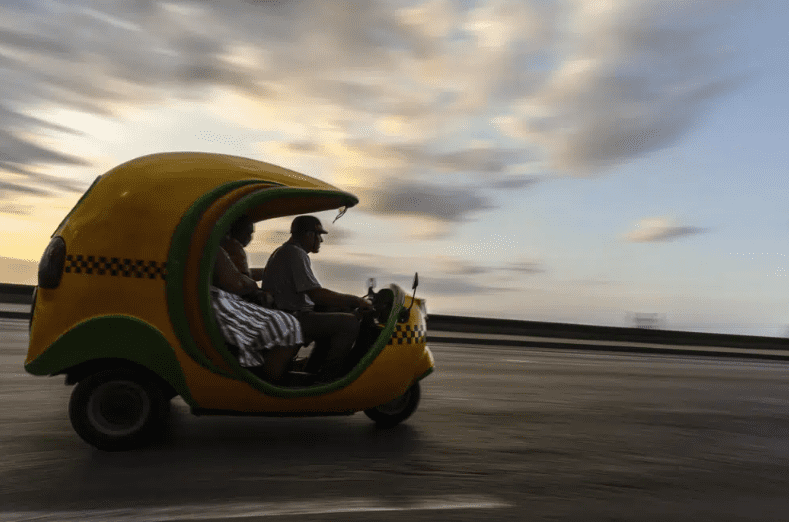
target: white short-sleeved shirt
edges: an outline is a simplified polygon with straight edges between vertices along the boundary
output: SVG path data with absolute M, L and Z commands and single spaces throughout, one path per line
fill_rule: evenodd
M 311 268 L 310 258 L 305 250 L 300 246 L 294 243 L 285 243 L 271 254 L 264 271 L 261 287 L 273 294 L 275 306 L 280 310 L 293 311 L 300 311 L 311 310 L 316 306 L 306 293 L 307 291 L 321 287 Z

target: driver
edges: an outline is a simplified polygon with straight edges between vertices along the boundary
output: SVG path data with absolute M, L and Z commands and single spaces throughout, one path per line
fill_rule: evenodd
M 316 344 L 307 367 L 307 371 L 314 371 L 325 360 L 319 375 L 319 381 L 331 381 L 344 375 L 345 360 L 352 348 L 359 332 L 359 318 L 352 311 L 357 309 L 361 312 L 373 310 L 372 304 L 366 299 L 352 295 L 339 293 L 322 287 L 312 271 L 309 253 L 318 253 L 323 239 L 321 234 L 327 234 L 319 219 L 313 216 L 306 215 L 296 217 L 291 224 L 291 238 L 272 253 L 264 270 L 261 286 L 263 290 L 271 292 L 277 309 L 290 312 L 299 319 L 306 343 L 314 340 Z

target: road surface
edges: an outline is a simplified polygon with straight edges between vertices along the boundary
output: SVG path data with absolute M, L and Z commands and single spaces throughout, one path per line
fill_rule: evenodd
M 27 342 L 26 321 L 0 320 L 0 520 L 136 522 L 146 520 L 385 520 L 480 520 L 785 521 L 789 513 L 789 395 L 786 388 L 787 362 L 683 357 L 445 344 L 433 345 L 437 371 L 423 382 L 421 407 L 407 423 L 388 431 L 378 430 L 362 413 L 349 417 L 301 419 L 193 417 L 180 399 L 174 399 L 172 421 L 165 440 L 152 447 L 127 453 L 103 453 L 87 445 L 72 431 L 66 411 L 70 391 L 61 378 L 30 377 L 22 368 Z

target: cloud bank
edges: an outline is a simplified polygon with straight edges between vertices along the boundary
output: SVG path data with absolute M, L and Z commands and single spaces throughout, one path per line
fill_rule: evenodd
M 486 194 L 464 188 L 485 181 L 493 191 L 526 188 L 534 181 L 514 168 L 529 163 L 536 170 L 555 169 L 576 175 L 594 173 L 673 144 L 690 130 L 719 97 L 740 85 L 743 76 L 720 43 L 727 26 L 721 22 L 742 3 L 736 1 L 700 2 L 657 0 L 623 0 L 617 2 L 490 0 L 470 4 L 446 0 L 340 3 L 329 8 L 317 0 L 283 2 L 231 0 L 219 3 L 192 1 L 101 2 L 44 0 L 3 4 L 0 9 L 0 167 L 4 174 L 1 198 L 8 200 L 25 193 L 44 196 L 54 190 L 78 192 L 82 186 L 42 171 L 57 165 L 82 165 L 88 160 L 57 149 L 57 135 L 80 131 L 29 113 L 61 107 L 122 118 L 130 108 L 178 103 L 213 104 L 223 116 L 256 128 L 279 132 L 289 155 L 317 158 L 375 198 L 368 209 L 383 215 L 416 214 L 446 223 L 462 221 L 496 206 Z M 264 110 L 263 116 L 246 114 L 240 100 Z M 376 173 L 395 173 L 398 181 L 384 185 Z M 234 105 L 221 105 L 219 93 L 234 93 Z
M 708 229 L 699 227 L 676 224 L 671 218 L 660 217 L 662 218 L 647 218 L 640 220 L 635 229 L 625 234 L 624 239 L 631 242 L 663 242 L 670 241 L 697 234 L 708 232 Z

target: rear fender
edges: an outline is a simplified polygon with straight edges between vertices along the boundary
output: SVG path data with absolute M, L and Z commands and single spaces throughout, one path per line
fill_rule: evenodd
M 73 385 L 89 376 L 105 370 L 123 368 L 145 376 L 157 385 L 161 389 L 165 396 L 171 398 L 179 394 L 168 382 L 152 371 L 138 364 L 127 359 L 113 359 L 112 358 L 91 360 L 66 369 L 61 373 L 66 375 L 65 385 Z
M 25 370 L 34 375 L 54 375 L 66 373 L 69 380 L 79 380 L 87 372 L 104 368 L 102 364 L 112 361 L 123 364 L 140 366 L 155 375 L 188 403 L 193 402 L 182 371 L 173 349 L 160 332 L 149 324 L 135 317 L 115 315 L 111 316 L 95 317 L 78 324 L 62 335 L 39 356 L 25 364 Z

